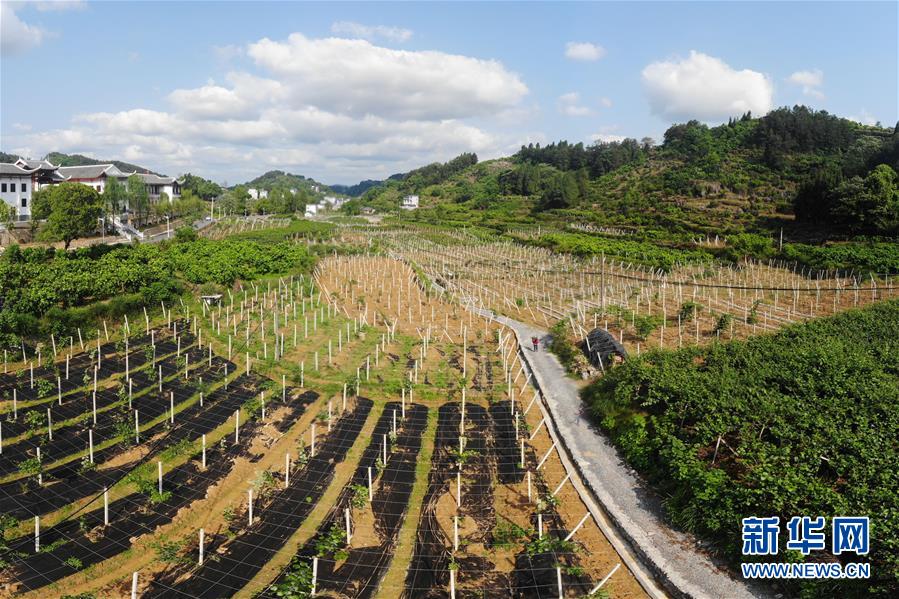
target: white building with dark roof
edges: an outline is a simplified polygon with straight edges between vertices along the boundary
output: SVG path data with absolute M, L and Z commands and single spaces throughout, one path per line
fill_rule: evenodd
M 59 173 L 64 176 L 66 181 L 81 183 L 93 187 L 97 192 L 102 194 L 105 189 L 108 178 L 114 177 L 123 183 L 131 173 L 125 173 L 112 164 L 100 164 L 98 165 L 91 165 L 59 167 Z
M 145 184 L 151 201 L 158 201 L 164 192 L 170 200 L 180 197 L 180 183 L 173 177 L 165 177 L 150 173 L 124 172 L 112 164 L 59 167 L 58 172 L 64 176 L 66 181 L 83 183 L 92 187 L 102 194 L 110 177 L 116 177 L 124 186 L 130 176 L 136 174 Z
M 29 169 L 10 163 L 0 163 L 0 198 L 8 205 L 16 209 L 16 220 L 29 220 L 31 212 L 31 201 L 36 169 Z
M 82 183 L 93 188 L 100 194 L 104 192 L 109 178 L 113 177 L 125 185 L 129 176 L 136 174 L 145 184 L 151 202 L 159 201 L 163 193 L 171 200 L 181 197 L 180 182 L 173 177 L 167 177 L 148 173 L 124 172 L 112 164 L 107 164 L 61 167 L 44 160 L 20 159 L 13 163 L 0 163 L 0 198 L 9 205 L 15 207 L 18 220 L 28 220 L 31 215 L 32 192 L 48 186 L 64 182 Z

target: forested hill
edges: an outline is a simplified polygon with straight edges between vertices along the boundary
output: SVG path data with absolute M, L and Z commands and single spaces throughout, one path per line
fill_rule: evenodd
M 328 187 L 337 193 L 353 197 L 358 197 L 370 189 L 382 185 L 387 181 L 394 180 L 401 180 L 406 175 L 403 173 L 391 175 L 387 180 L 372 180 L 370 179 L 364 180 L 354 185 L 333 184 Z
M 474 154 L 465 154 L 445 164 L 429 165 L 371 189 L 346 209 L 353 212 L 368 204 L 382 210 L 396 210 L 403 195 L 414 192 L 421 196 L 421 209 L 406 217 L 443 223 L 480 224 L 497 228 L 553 221 L 568 224 L 621 227 L 628 230 L 663 231 L 666 236 L 729 235 L 746 232 L 769 233 L 783 231 L 794 238 L 821 241 L 862 235 L 888 237 L 899 235 L 899 135 L 896 130 L 864 125 L 823 112 L 799 106 L 777 109 L 758 119 L 748 114 L 712 128 L 696 121 L 672 125 L 658 143 L 650 139 L 592 144 L 560 142 L 544 146 L 528 145 L 511 157 L 478 163 Z
M 312 179 L 302 175 L 298 175 L 279 170 L 271 170 L 241 185 L 248 188 L 272 190 L 276 188 L 283 189 L 303 189 L 310 191 L 313 186 L 318 185 L 320 189 L 325 186 Z
M 100 160 L 91 158 L 78 154 L 68 154 L 57 152 L 52 152 L 45 158 L 54 165 L 63 166 L 79 166 L 101 164 L 112 164 L 122 171 L 126 173 L 138 172 L 143 173 L 162 174 L 141 166 L 118 160 Z

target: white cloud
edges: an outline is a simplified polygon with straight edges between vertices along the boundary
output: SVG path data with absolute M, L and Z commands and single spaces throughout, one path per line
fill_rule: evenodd
M 606 55 L 606 50 L 601 46 L 587 42 L 567 42 L 566 47 L 565 56 L 571 60 L 586 61 L 597 61 Z
M 312 39 L 296 34 L 284 41 L 261 40 L 246 47 L 251 68 L 228 72 L 223 83 L 210 78 L 197 87 L 174 89 L 165 94 L 168 106 L 155 110 L 140 107 L 114 112 L 100 111 L 76 116 L 69 127 L 47 131 L 17 131 L 7 143 L 32 149 L 39 155 L 54 150 L 83 153 L 109 158 L 121 157 L 169 174 L 191 171 L 234 182 L 253 177 L 270 168 L 280 168 L 333 181 L 384 176 L 437 160 L 444 161 L 464 151 L 476 151 L 483 159 L 517 147 L 521 139 L 501 132 L 504 122 L 537 110 L 520 102 L 529 91 L 520 78 L 496 61 L 432 51 L 401 51 L 378 47 L 364 40 Z
M 11 2 L 0 2 L 0 51 L 4 55 L 12 55 L 17 54 L 40 44 L 48 32 L 39 27 L 28 24 L 21 20 L 16 13 L 16 8 Z
M 823 85 L 824 77 L 823 71 L 819 69 L 803 70 L 792 73 L 786 80 L 790 83 L 801 86 L 803 94 L 819 99 L 824 99 L 824 95 L 820 88 Z
M 689 58 L 654 62 L 646 66 L 642 72 L 643 83 L 653 113 L 663 118 L 674 120 L 684 120 L 694 118 L 705 121 L 719 120 L 732 116 L 738 116 L 748 111 L 763 115 L 771 109 L 773 101 L 773 85 L 767 75 L 750 69 L 735 70 L 720 59 L 692 50 Z
M 213 46 L 212 50 L 217 59 L 222 62 L 227 62 L 243 53 L 243 48 L 236 45 L 223 45 L 221 46 Z
M 606 97 L 601 97 L 599 101 L 602 106 L 606 108 L 610 108 L 613 104 L 612 100 Z
M 493 113 L 497 110 L 516 105 L 529 91 L 518 75 L 508 71 L 500 62 L 432 51 L 403 51 L 376 46 L 367 41 L 334 38 L 311 39 L 295 32 L 283 43 L 265 38 L 249 46 L 248 53 L 258 66 L 270 71 L 290 88 L 295 102 L 330 106 L 334 111 L 361 116 L 368 114 L 410 119 L 446 119 Z
M 625 137 L 627 136 L 605 133 L 598 133 L 590 135 L 590 139 L 593 141 L 597 141 L 606 143 L 613 142 L 620 142 L 627 138 Z
M 570 92 L 559 96 L 557 103 L 559 112 L 565 115 L 575 117 L 591 116 L 594 112 L 589 107 L 585 106 L 580 103 L 580 95 L 576 92 Z
M 337 34 L 345 34 L 351 36 L 368 40 L 383 39 L 394 42 L 402 43 L 411 39 L 413 32 L 408 29 L 399 27 L 379 25 L 371 26 L 349 21 L 339 21 L 331 24 L 331 32 Z
M 0 3 L 0 53 L 8 56 L 18 54 L 39 45 L 48 37 L 52 37 L 53 33 L 38 26 L 29 24 L 22 20 L 17 13 L 21 8 L 33 8 L 41 12 L 79 10 L 86 7 L 86 2 L 79 0 L 53 0 L 55 1 L 34 2 L 28 3 L 4 1 Z
M 874 126 L 878 121 L 878 119 L 864 108 L 862 108 L 859 115 L 848 116 L 849 119 L 865 125 Z

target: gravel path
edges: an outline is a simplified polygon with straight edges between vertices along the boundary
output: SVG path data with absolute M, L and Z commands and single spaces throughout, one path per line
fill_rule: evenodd
M 675 597 L 736 599 L 773 597 L 768 590 L 733 577 L 715 564 L 692 535 L 673 530 L 665 523 L 660 499 L 646 488 L 634 470 L 626 465 L 608 439 L 592 423 L 579 396 L 578 388 L 566 374 L 558 359 L 545 349 L 535 352 L 526 349 L 523 354 L 532 371 L 550 414 L 581 477 L 608 514 L 615 526 L 630 544 L 643 562 L 664 585 L 667 591 Z M 551 339 L 549 333 L 503 316 L 495 316 L 487 310 L 474 309 L 514 330 L 522 348 L 529 348 L 531 336 L 541 338 L 541 347 L 546 347 Z

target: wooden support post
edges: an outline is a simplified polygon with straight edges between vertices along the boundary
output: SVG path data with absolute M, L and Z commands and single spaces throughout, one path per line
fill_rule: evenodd
M 318 569 L 318 557 L 313 557 L 312 566 L 312 579 L 311 583 L 310 596 L 314 597 L 316 593 L 316 588 Z
M 543 457 L 538 464 L 535 470 L 539 470 L 543 465 L 549 457 L 556 446 L 556 443 L 554 442 Z
M 588 511 L 582 518 L 579 522 L 569 533 L 564 540 L 568 542 L 587 520 L 591 516 Z
M 350 509 L 345 507 L 345 518 L 346 534 L 347 544 L 349 544 L 352 538 L 351 522 Z
M 558 493 L 566 482 L 570 479 L 570 474 L 566 474 L 566 475 L 552 493 L 552 496 L 554 496 L 558 494 Z
M 604 577 L 600 583 L 599 583 L 591 590 L 590 595 L 597 593 L 620 567 L 622 563 L 618 563 L 609 573 L 606 577 Z
M 290 454 L 286 452 L 285 457 L 285 475 L 284 484 L 286 490 L 289 486 L 290 464 L 291 464 L 290 459 Z

